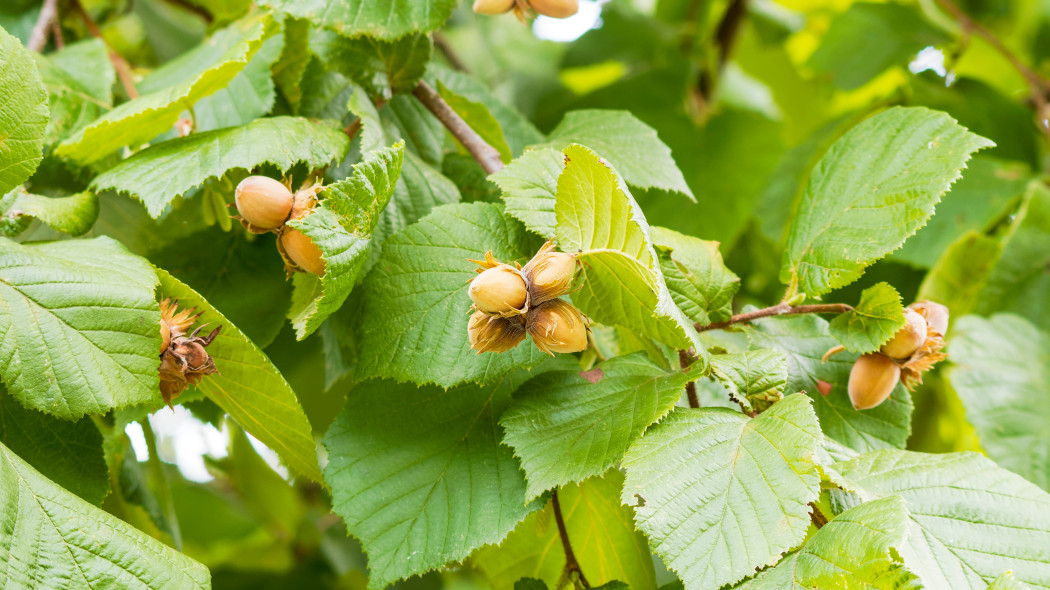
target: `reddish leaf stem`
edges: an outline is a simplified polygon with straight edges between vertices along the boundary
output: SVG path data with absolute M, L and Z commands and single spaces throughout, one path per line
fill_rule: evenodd
M 27 48 L 32 51 L 41 52 L 45 46 L 50 28 L 56 17 L 57 11 L 57 0 L 45 0 L 42 6 L 40 14 L 32 30 L 26 45 Z
M 106 41 L 97 25 L 81 4 L 79 0 L 71 0 L 71 5 L 83 21 L 89 32 L 92 36 L 101 40 L 105 43 L 108 51 L 108 56 L 113 65 L 125 91 L 130 99 L 138 98 L 139 94 L 135 88 L 130 66 L 126 60 Z
M 577 572 L 580 582 L 584 588 L 590 588 L 590 584 L 588 583 L 572 549 L 562 513 L 557 490 L 552 493 L 551 501 L 561 541 L 566 558 L 565 571 L 567 573 Z
M 839 303 L 802 305 L 794 306 L 782 303 L 774 306 L 732 316 L 729 320 L 703 325 L 699 324 L 695 325 L 696 330 L 700 332 L 718 329 L 723 329 L 734 324 L 751 322 L 756 319 L 773 316 L 794 315 L 813 313 L 833 313 L 838 314 L 847 312 L 853 309 L 851 305 Z
M 418 85 L 414 88 L 413 93 L 445 126 L 452 134 L 467 150 L 489 175 L 502 169 L 504 165 L 497 150 L 490 145 L 461 118 L 441 97 L 431 86 L 424 81 L 420 81 Z

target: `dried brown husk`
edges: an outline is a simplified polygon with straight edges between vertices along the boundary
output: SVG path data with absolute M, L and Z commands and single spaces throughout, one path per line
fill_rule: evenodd
M 571 254 L 555 251 L 555 240 L 549 240 L 521 270 L 529 293 L 529 302 L 531 306 L 536 306 L 570 293 L 572 288 L 572 284 L 578 268 L 576 257 Z
M 163 340 L 158 371 L 160 379 L 160 389 L 163 401 L 172 408 L 172 400 L 179 396 L 189 385 L 197 385 L 204 376 L 218 373 L 212 358 L 205 349 L 212 343 L 221 330 L 221 325 L 204 337 L 198 336 L 204 326 L 199 327 L 187 336 L 187 331 L 201 314 L 195 312 L 195 308 L 179 311 L 177 305 L 177 300 L 164 299 L 161 303 L 161 331 Z
M 515 348 L 526 336 L 526 330 L 520 318 L 505 318 L 478 310 L 471 315 L 468 325 L 468 337 L 472 349 L 476 350 L 478 355 L 484 352 L 493 352 L 500 353 Z

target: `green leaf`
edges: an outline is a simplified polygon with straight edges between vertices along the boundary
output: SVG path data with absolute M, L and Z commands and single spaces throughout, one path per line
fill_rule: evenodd
M 186 588 L 211 589 L 210 576 L 207 568 L 110 514 L 102 511 L 56 485 L 4 446 L 0 444 L 0 543 L 0 576 L 12 587 L 36 588 L 45 580 L 49 587 L 97 589 L 110 588 Z
M 969 132 L 946 115 L 923 108 L 894 107 L 860 123 L 835 142 L 812 171 L 788 240 L 781 271 L 781 280 L 789 285 L 789 291 L 817 296 L 855 281 L 868 265 L 895 249 L 926 222 L 940 198 L 959 177 L 972 152 L 994 144 Z
M 183 112 L 201 99 L 225 87 L 248 63 L 265 40 L 275 32 L 271 15 L 264 14 L 236 22 L 226 30 L 216 34 L 221 40 L 222 53 L 207 51 L 207 42 L 200 53 L 185 57 L 176 64 L 187 75 L 184 82 L 159 89 L 124 103 L 80 130 L 57 147 L 54 154 L 84 164 L 94 162 L 125 146 L 136 147 L 169 130 Z M 205 55 L 212 59 L 205 61 L 197 61 Z
M 900 496 L 891 496 L 886 498 L 860 504 L 838 515 L 821 528 L 797 551 L 784 558 L 776 567 L 763 571 L 754 579 L 737 587 L 741 590 L 804 590 L 814 588 L 832 588 L 844 590 L 919 588 L 917 584 L 910 584 L 912 576 L 893 560 L 893 552 L 900 550 L 906 540 L 908 513 Z
M 110 491 L 110 484 L 103 449 L 103 439 L 91 418 L 86 417 L 74 422 L 66 421 L 23 407 L 8 395 L 4 387 L 0 384 L 0 442 L 51 480 L 92 504 L 99 505 Z
M 901 550 L 906 566 L 919 576 L 925 587 L 984 590 L 987 584 L 1006 569 L 1012 570 L 1019 580 L 1040 587 L 1050 587 L 1050 496 L 1043 490 L 975 453 L 954 453 L 935 455 L 895 450 L 880 450 L 834 465 L 865 501 L 896 495 L 902 496 L 910 516 L 907 546 Z
M 428 35 L 413 34 L 391 41 L 383 40 L 368 36 L 349 38 L 340 36 L 333 40 L 328 61 L 334 69 L 364 88 L 370 96 L 388 97 L 396 93 L 410 93 L 425 73 L 432 51 L 431 39 Z
M 1009 311 L 1025 317 L 1044 331 L 1050 331 L 1050 308 L 1036 303 L 1046 301 L 1050 296 L 1050 274 L 1044 271 L 1050 263 L 1050 190 L 1040 183 L 1032 183 L 1023 203 L 1003 241 L 1002 253 L 977 300 L 976 311 L 985 315 L 998 311 Z
M 149 264 L 108 237 L 74 240 L 22 245 L 0 237 L 0 343 L 0 376 L 13 397 L 25 406 L 73 421 L 87 414 L 102 414 L 112 409 L 159 400 L 158 380 L 159 314 L 153 291 L 158 281 Z
M 754 419 L 728 409 L 678 409 L 652 428 L 630 448 L 623 461 L 626 477 L 622 501 L 636 506 L 636 523 L 649 538 L 654 551 L 691 588 L 714 588 L 738 581 L 760 567 L 776 563 L 784 552 L 801 542 L 809 525 L 809 503 L 818 497 L 819 478 L 815 455 L 823 437 L 808 397 L 795 394 L 780 401 Z
M 48 225 L 53 229 L 74 236 L 79 236 L 90 230 L 99 214 L 99 199 L 93 193 L 84 192 L 66 197 L 53 198 L 29 193 L 16 188 L 17 195 L 10 206 L 3 213 L 3 221 L 17 221 L 22 217 L 36 218 Z M 2 228 L 0 233 L 4 233 Z
M 1013 576 L 1012 572 L 1007 571 L 992 581 L 986 590 L 1030 590 L 1029 586 L 1020 582 Z
M 1047 430 L 1050 416 L 1050 336 L 1019 316 L 1001 313 L 986 319 L 975 316 L 966 316 L 957 321 L 953 328 L 950 349 L 953 366 L 949 374 L 951 383 L 965 407 L 967 420 L 977 431 L 982 449 L 1000 465 L 1017 473 L 1046 490 L 1050 490 L 1050 434 Z
M 304 162 L 311 168 L 319 168 L 344 156 L 348 148 L 348 139 L 341 129 L 296 117 L 259 118 L 244 127 L 236 127 L 200 133 L 159 143 L 134 155 L 95 178 L 91 186 L 97 191 L 109 189 L 135 196 L 143 202 L 152 217 L 157 218 L 171 203 L 173 199 L 210 179 L 220 177 L 234 169 L 251 169 L 264 164 L 272 164 L 286 172 L 297 163 Z M 158 170 L 179 172 L 158 174 Z
M 195 308 L 202 313 L 197 325 L 222 326 L 222 331 L 207 349 L 219 372 L 205 377 L 196 388 L 226 412 L 246 431 L 275 451 L 284 463 L 293 471 L 315 481 L 322 481 L 317 459 L 316 448 L 310 425 L 294 392 L 266 355 L 234 325 L 197 293 L 162 269 L 156 269 L 161 284 L 160 294 L 178 299 L 180 308 Z
M 586 145 L 601 155 L 620 173 L 627 184 L 644 189 L 654 188 L 667 191 L 681 193 L 694 200 L 693 194 L 675 163 L 670 150 L 658 137 L 656 131 L 627 111 L 599 110 L 569 111 L 556 128 L 551 132 L 547 146 L 560 150 L 572 144 Z
M 864 290 L 861 294 L 860 302 L 852 310 L 838 315 L 831 320 L 829 327 L 829 333 L 848 350 L 859 353 L 868 353 L 876 350 L 893 336 L 906 323 L 900 294 L 888 283 L 880 282 Z
M 483 387 L 468 385 L 448 390 L 433 386 L 419 388 L 390 381 L 370 381 L 355 386 L 348 395 L 345 408 L 324 437 L 329 459 L 324 478 L 333 491 L 333 510 L 345 520 L 348 532 L 360 540 L 368 556 L 371 587 L 382 588 L 399 579 L 425 572 L 465 558 L 478 546 L 500 542 L 533 508 L 526 505 L 524 477 L 510 449 L 500 445 L 498 420 L 522 374 Z
M 486 84 L 474 77 L 454 69 L 443 67 L 439 62 L 433 62 L 427 67 L 446 88 L 467 100 L 484 106 L 498 122 L 505 140 L 513 156 L 521 155 L 526 146 L 544 142 L 544 137 L 531 121 L 515 108 L 496 97 Z
M 373 0 L 265 0 L 261 3 L 298 17 L 310 20 L 316 24 L 335 31 L 341 35 L 352 38 L 365 35 L 391 41 L 412 33 L 428 32 L 439 28 L 449 17 L 457 4 L 457 0 L 432 0 L 425 2 L 414 0 L 394 0 L 378 3 Z
M 29 178 L 42 159 L 42 150 L 49 117 L 48 95 L 31 52 L 24 48 L 15 37 L 0 28 L 0 96 L 5 97 L 0 107 L 0 195 L 7 193 Z
M 506 217 L 499 206 L 486 203 L 437 206 L 429 216 L 386 240 L 379 260 L 364 283 L 364 302 L 360 317 L 358 376 L 364 378 L 380 376 L 448 387 L 470 381 L 481 383 L 491 382 L 517 367 L 529 367 L 538 364 L 544 357 L 528 339 L 514 349 L 504 353 L 477 354 L 470 348 L 467 335 L 468 313 L 471 303 L 466 290 L 476 267 L 469 259 L 481 260 L 489 249 L 498 260 L 526 262 L 540 245 L 531 240 L 519 223 Z
M 652 559 L 645 538 L 634 527 L 632 509 L 619 503 L 624 476 L 614 468 L 601 477 L 592 477 L 578 484 L 570 484 L 558 490 L 559 502 L 567 533 L 577 560 L 592 587 L 626 587 L 619 580 L 625 580 L 633 590 L 656 590 Z M 518 590 L 521 578 L 531 578 L 544 587 L 557 588 L 565 565 L 565 555 L 554 516 L 552 504 L 548 503 L 544 509 L 531 514 L 518 525 L 499 546 L 488 546 L 478 550 L 470 560 L 483 574 L 493 590 Z
M 195 104 L 191 114 L 195 124 L 195 132 L 203 132 L 228 127 L 245 125 L 271 112 L 276 101 L 276 87 L 272 77 L 271 68 L 280 56 L 285 36 L 277 34 L 268 38 L 240 72 L 223 88 L 210 95 L 203 98 Z
M 368 259 L 372 233 L 378 222 L 380 215 L 390 200 L 402 167 L 405 144 L 399 143 L 393 147 L 368 153 L 362 162 L 354 166 L 352 177 L 327 187 L 318 195 L 323 199 L 312 213 L 301 219 L 292 221 L 288 224 L 311 238 L 321 251 L 326 267 L 325 274 L 319 278 L 313 275 L 303 275 L 296 278 L 290 317 L 299 341 L 316 331 L 329 316 L 341 307 L 355 285 Z
M 740 278 L 726 267 L 723 261 L 718 242 L 702 240 L 660 227 L 651 227 L 652 236 L 660 258 L 660 263 L 667 286 L 674 301 L 689 318 L 702 325 L 728 320 L 732 314 L 732 300 L 740 286 Z
M 705 350 L 691 322 L 675 304 L 664 282 L 660 266 L 643 213 L 615 170 L 590 149 L 579 145 L 571 145 L 564 150 L 567 165 L 558 180 L 556 212 L 557 219 L 556 232 L 558 244 L 563 251 L 576 252 L 583 269 L 580 287 L 572 296 L 573 302 L 587 315 L 602 324 L 623 326 L 677 348 L 692 348 L 703 356 Z
M 889 399 L 875 408 L 861 412 L 853 409 L 847 391 L 849 374 L 856 355 L 847 353 L 837 354 L 825 363 L 820 359 L 827 350 L 837 345 L 837 341 L 829 336 L 828 322 L 814 315 L 764 319 L 754 322 L 747 332 L 752 348 L 778 350 L 786 355 L 788 367 L 787 391 L 805 391 L 811 399 L 824 435 L 860 452 L 891 447 L 903 448 L 911 431 L 912 404 L 910 396 L 903 386 L 897 385 Z M 821 381 L 828 387 L 828 394 L 821 393 Z
M 37 54 L 36 58 L 42 80 L 48 92 L 50 111 L 46 135 L 46 143 L 51 144 L 58 142 L 112 108 L 112 86 L 115 81 L 115 71 L 107 55 L 104 43 L 97 38 L 76 43 L 46 57 Z
M 315 57 L 309 47 L 311 24 L 307 20 L 288 17 L 284 21 L 284 44 L 280 57 L 272 66 L 273 76 L 274 81 L 291 107 L 293 113 L 297 113 L 303 97 L 303 81 L 310 63 Z
M 48 61 L 60 68 L 70 76 L 86 91 L 89 96 L 98 101 L 108 109 L 113 105 L 113 87 L 117 80 L 115 70 L 109 58 L 105 42 L 101 39 L 90 38 L 68 45 L 62 49 L 48 55 Z
M 500 421 L 507 433 L 504 440 L 521 460 L 528 482 L 526 496 L 532 499 L 547 490 L 603 473 L 622 458 L 624 452 L 648 427 L 668 413 L 682 394 L 691 374 L 684 371 L 669 371 L 647 359 L 643 352 L 619 357 L 600 364 L 585 376 L 578 368 L 546 372 L 525 383 L 515 393 L 515 400 Z
M 944 304 L 951 310 L 952 315 L 961 315 L 971 312 L 979 301 L 979 296 L 1001 255 L 1002 245 L 999 239 L 982 235 L 971 231 L 952 243 L 926 275 L 921 284 L 917 300 L 927 299 Z
M 853 90 L 862 86 L 892 66 L 906 66 L 922 48 L 939 45 L 948 40 L 944 32 L 934 26 L 914 7 L 891 3 L 881 4 L 858 2 L 833 19 L 819 46 L 809 59 L 809 66 L 820 72 L 828 74 L 835 85 L 842 90 Z
M 448 89 L 445 85 L 438 81 L 438 92 L 446 102 L 468 125 L 472 129 L 478 133 L 484 141 L 493 147 L 500 153 L 501 159 L 504 163 L 510 162 L 512 155 L 509 147 L 504 137 L 500 124 L 485 105 L 465 98 Z
M 762 410 L 781 399 L 787 382 L 787 367 L 785 355 L 779 351 L 763 349 L 737 354 L 720 354 L 711 356 L 712 373 L 729 392 L 732 398 L 742 404 L 749 410 L 755 408 Z
M 936 215 L 930 218 L 929 223 L 906 241 L 903 247 L 892 254 L 891 259 L 904 261 L 921 268 L 932 268 L 945 250 L 966 233 L 973 231 L 982 231 L 994 224 L 1016 205 L 1016 200 L 1023 194 L 1031 176 L 1026 166 L 1017 162 L 998 160 L 979 154 L 968 164 L 966 173 L 938 205 Z
M 538 148 L 527 151 L 499 171 L 491 175 L 490 179 L 500 187 L 506 207 L 507 213 L 519 220 L 530 230 L 546 238 L 553 238 L 555 234 L 556 217 L 555 210 L 558 179 L 564 168 L 564 154 L 552 148 Z

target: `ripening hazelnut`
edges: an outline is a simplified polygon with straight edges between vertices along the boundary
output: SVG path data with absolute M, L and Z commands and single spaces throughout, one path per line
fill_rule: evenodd
M 564 295 L 570 291 L 572 282 L 576 271 L 576 257 L 570 254 L 553 251 L 554 245 L 553 241 L 549 241 L 521 270 L 528 288 L 530 305 L 535 306 Z
M 475 0 L 473 7 L 474 13 L 489 15 L 496 15 L 504 13 L 508 11 L 514 6 L 515 0 Z
M 539 14 L 554 18 L 566 18 L 574 15 L 578 12 L 579 8 L 578 0 L 528 0 L 532 9 Z
M 326 265 L 321 251 L 312 239 L 298 230 L 291 227 L 286 227 L 278 238 L 280 247 L 283 252 L 295 265 L 304 270 L 315 275 L 321 276 L 325 274 Z
M 915 310 L 924 317 L 928 327 L 942 336 L 945 336 L 949 323 L 949 311 L 947 307 L 941 304 L 927 300 L 923 300 L 912 304 L 908 307 Z
M 883 354 L 896 359 L 905 359 L 911 357 L 925 342 L 927 335 L 927 326 L 925 318 L 913 309 L 907 307 L 904 311 L 905 319 L 905 325 L 896 332 L 893 337 L 879 349 Z
M 242 219 L 259 229 L 275 229 L 283 225 L 288 218 L 293 206 L 293 196 L 290 190 L 281 182 L 265 176 L 249 176 L 240 182 L 236 188 L 235 195 L 236 206 Z
M 531 309 L 526 316 L 526 328 L 538 349 L 549 354 L 579 352 L 587 349 L 588 343 L 586 322 L 581 312 L 572 305 L 560 299 L 554 299 Z
M 853 407 L 857 410 L 863 410 L 876 407 L 889 397 L 900 378 L 901 372 L 900 365 L 892 359 L 882 354 L 876 353 L 870 353 L 860 356 L 852 367 L 848 384 L 848 393 Z
M 484 352 L 504 352 L 515 347 L 525 338 L 526 332 L 519 318 L 505 318 L 480 311 L 475 311 L 470 318 L 468 325 L 468 338 L 472 349 L 477 350 L 477 354 Z
M 503 316 L 519 315 L 525 311 L 528 295 L 525 282 L 520 271 L 507 264 L 498 264 L 483 271 L 471 281 L 468 293 L 476 308 L 487 313 Z

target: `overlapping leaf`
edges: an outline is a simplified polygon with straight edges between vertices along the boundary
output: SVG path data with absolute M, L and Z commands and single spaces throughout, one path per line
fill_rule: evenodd
M 387 2 L 376 2 L 372 0 L 264 0 L 264 4 L 300 18 L 308 19 L 316 24 L 333 30 L 347 37 L 369 36 L 387 40 L 399 38 L 412 33 L 427 32 L 437 29 L 448 19 L 457 4 L 456 0 L 433 0 L 422 2 L 415 0 L 391 0 Z
M 636 523 L 649 538 L 654 552 L 681 577 L 687 588 L 714 588 L 738 581 L 763 566 L 775 564 L 784 552 L 800 543 L 809 524 L 809 503 L 817 498 L 819 481 L 815 457 L 822 438 L 809 398 L 795 394 L 780 401 L 754 419 L 728 409 L 678 409 L 644 434 L 629 450 L 623 461 L 626 477 L 622 501 L 636 507 Z
M 400 143 L 392 147 L 368 153 L 363 162 L 354 166 L 353 177 L 326 187 L 321 194 L 322 202 L 312 213 L 301 219 L 289 222 L 290 226 L 301 231 L 317 245 L 327 268 L 322 278 L 304 274 L 296 278 L 292 307 L 288 312 L 300 340 L 317 330 L 325 319 L 340 308 L 354 287 L 368 259 L 372 235 L 381 213 L 389 202 L 400 174 L 403 160 L 404 144 Z
M 848 350 L 859 353 L 873 352 L 890 339 L 906 323 L 900 295 L 889 283 L 881 282 L 863 291 L 859 303 L 852 310 L 838 315 L 831 320 L 828 331 Z
M 574 303 L 586 314 L 599 323 L 623 326 L 677 348 L 692 348 L 704 356 L 705 351 L 691 322 L 673 301 L 664 280 L 644 215 L 615 170 L 587 147 L 572 145 L 564 150 L 567 165 L 558 180 L 556 212 L 556 232 L 558 244 L 562 250 L 576 252 L 583 269 L 579 290 L 572 297 Z
M 833 588 L 841 590 L 891 589 L 896 590 L 921 588 L 912 575 L 893 559 L 892 551 L 900 551 L 906 540 L 908 513 L 900 496 L 891 496 L 861 504 L 838 515 L 821 528 L 797 551 L 784 558 L 776 567 L 762 572 L 756 578 L 736 587 L 742 590 L 805 590 L 815 588 Z
M 618 461 L 631 443 L 651 425 L 669 412 L 681 396 L 686 382 L 697 377 L 685 371 L 670 372 L 648 360 L 644 352 L 612 359 L 598 365 L 598 377 L 585 378 L 577 368 L 546 372 L 523 384 L 515 394 L 515 400 L 500 421 L 506 430 L 505 441 L 521 460 L 528 481 L 527 496 L 532 498 L 549 489 L 601 474 Z
M 948 307 L 953 315 L 962 315 L 973 311 L 980 300 L 979 296 L 1001 255 L 1002 245 L 1000 239 L 969 231 L 948 247 L 923 279 L 917 299 L 926 299 L 938 302 Z
M 198 294 L 163 270 L 157 270 L 161 285 L 159 291 L 164 296 L 178 299 L 180 308 L 195 308 L 203 314 L 197 324 L 207 324 L 213 327 L 222 326 L 222 332 L 207 349 L 220 373 L 206 376 L 196 387 L 240 424 L 242 428 L 275 451 L 284 463 L 295 472 L 315 481 L 321 480 L 315 444 L 310 425 L 294 392 L 266 355 L 248 338 Z M 158 363 L 154 359 L 154 373 Z
M 0 28 L 0 94 L 4 99 L 0 106 L 0 195 L 7 193 L 30 177 L 42 158 L 42 149 L 49 117 L 48 96 L 31 53 L 21 45 L 19 40 Z
M 265 13 L 236 22 L 225 31 L 226 50 L 212 61 L 203 63 L 188 60 L 179 64 L 187 76 L 182 83 L 160 89 L 124 103 L 80 130 L 57 147 L 54 154 L 85 164 L 98 160 L 125 146 L 136 147 L 169 130 L 182 112 L 201 99 L 224 87 L 242 70 L 267 38 L 275 32 L 271 15 Z
M 158 386 L 159 312 L 153 291 L 158 279 L 146 261 L 129 253 L 122 245 L 105 236 L 89 240 L 63 241 L 21 245 L 0 237 L 0 375 L 10 394 L 24 405 L 66 419 L 77 419 L 87 413 L 100 414 L 116 408 L 159 400 Z
M 725 387 L 734 399 L 749 410 L 756 406 L 760 409 L 782 398 L 787 380 L 787 367 L 785 355 L 779 351 L 767 349 L 759 349 L 737 354 L 712 355 L 711 359 L 712 373 Z
M 1050 432 L 1046 429 L 1050 421 L 1050 337 L 1020 316 L 1000 313 L 986 319 L 975 316 L 967 316 L 957 321 L 950 344 L 953 367 L 949 374 L 951 383 L 966 409 L 967 420 L 976 428 L 982 449 L 1000 465 L 1017 473 L 1046 490 L 1050 490 Z
M 592 477 L 578 484 L 570 484 L 558 490 L 559 503 L 574 554 L 592 587 L 608 584 L 614 580 L 626 580 L 630 588 L 637 590 L 654 590 L 656 586 L 651 556 L 645 539 L 634 527 L 632 509 L 619 503 L 624 476 L 617 470 L 611 470 L 601 477 Z M 484 547 L 473 555 L 471 561 L 484 575 L 494 590 L 518 590 L 521 578 L 531 578 L 547 588 L 557 588 L 565 565 L 565 555 L 554 519 L 553 506 L 549 503 L 544 509 L 531 514 L 521 522 L 499 546 Z
M 555 210 L 558 179 L 564 168 L 564 154 L 552 148 L 539 148 L 527 151 L 502 169 L 491 176 L 491 180 L 500 187 L 507 212 L 522 222 L 530 230 L 547 238 L 553 238 L 555 234 L 556 217 Z
M 0 235 L 16 236 L 25 228 L 27 219 L 38 219 L 57 231 L 76 236 L 83 234 L 90 230 L 99 214 L 99 204 L 97 196 L 90 192 L 84 192 L 66 197 L 51 198 L 26 192 L 17 188 L 9 205 L 5 207 L 5 203 L 11 195 L 0 200 Z
M 333 510 L 345 520 L 348 532 L 360 540 L 368 556 L 372 585 L 380 589 L 401 578 L 422 573 L 465 558 L 478 546 L 500 542 L 535 506 L 526 506 L 524 477 L 509 447 L 500 445 L 497 420 L 510 401 L 510 393 L 527 373 L 519 370 L 518 374 L 485 386 L 466 385 L 448 390 L 433 386 L 419 388 L 390 381 L 375 381 L 359 384 L 348 394 L 346 406 L 324 438 L 329 458 L 324 477 L 333 492 Z
M 206 589 L 211 587 L 209 571 L 203 565 L 165 545 L 114 516 L 95 507 L 59 487 L 0 443 L 0 578 L 10 587 L 37 588 L 45 581 L 47 587 L 61 589 L 145 588 L 159 590 L 169 588 Z
M 788 240 L 781 271 L 781 280 L 789 285 L 790 290 L 817 296 L 856 280 L 866 266 L 897 248 L 930 218 L 939 199 L 959 177 L 970 155 L 976 150 L 993 145 L 989 140 L 972 134 L 945 114 L 918 107 L 894 107 L 862 122 L 836 141 L 812 171 Z
M 724 265 L 718 242 L 703 240 L 660 227 L 652 227 L 652 234 L 659 256 L 664 278 L 673 300 L 689 318 L 703 325 L 726 320 L 732 315 L 732 300 L 740 286 L 740 279 Z
M 37 55 L 37 62 L 42 80 L 48 92 L 50 114 L 45 141 L 50 144 L 66 138 L 77 129 L 90 122 L 112 108 L 112 86 L 115 81 L 114 69 L 107 56 L 104 43 L 97 39 L 91 39 L 67 47 L 47 57 Z M 85 72 L 92 72 L 95 77 L 85 76 Z
M 363 88 L 372 96 L 390 97 L 393 93 L 408 93 L 414 88 L 424 74 L 431 55 L 431 41 L 428 35 L 413 34 L 391 41 L 367 37 L 348 38 L 340 36 L 332 41 L 328 61 L 333 69 L 345 75 Z
M 824 362 L 820 361 L 825 352 L 838 344 L 828 333 L 828 323 L 816 315 L 764 319 L 754 322 L 748 332 L 752 348 L 779 350 L 786 355 L 788 366 L 787 391 L 805 391 L 812 401 L 824 435 L 860 452 L 877 449 L 904 446 L 911 431 L 912 402 L 907 390 L 901 386 L 896 387 L 890 398 L 876 408 L 860 412 L 853 409 L 847 393 L 848 377 L 856 355 L 845 353 L 839 354 Z
M 1037 587 L 1050 587 L 1050 495 L 1033 484 L 974 453 L 955 453 L 935 455 L 895 450 L 882 450 L 865 454 L 846 462 L 836 463 L 835 467 L 865 501 L 897 495 L 903 498 L 910 517 L 907 546 L 900 551 L 907 567 L 919 576 L 925 587 L 984 590 L 989 582 L 1006 570 L 1012 570 L 1017 579 Z

